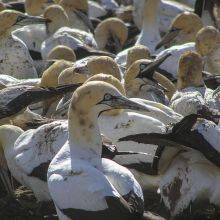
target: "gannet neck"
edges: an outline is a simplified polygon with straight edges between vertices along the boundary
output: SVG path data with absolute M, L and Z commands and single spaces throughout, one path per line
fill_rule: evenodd
M 92 110 L 90 109 L 86 109 L 80 110 L 75 108 L 74 106 L 70 105 L 69 114 L 68 125 L 69 123 L 69 141 L 71 156 L 79 158 L 88 161 L 101 161 L 102 142 L 97 120 L 98 116 L 96 112 L 92 112 Z
M 5 152 L 11 149 L 18 137 L 24 132 L 21 128 L 11 125 L 3 125 L 1 126 L 0 127 L 0 144 Z
M 144 7 L 144 12 L 143 17 L 144 15 L 143 21 L 143 25 L 144 23 L 143 27 L 146 27 L 150 25 L 151 26 L 157 25 L 158 19 L 158 9 L 160 1 L 161 0 L 147 0 Z

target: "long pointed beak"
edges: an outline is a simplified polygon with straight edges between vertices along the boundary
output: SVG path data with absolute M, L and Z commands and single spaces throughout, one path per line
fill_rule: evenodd
M 42 17 L 37 16 L 33 16 L 25 15 L 21 14 L 23 15 L 18 16 L 17 21 L 15 25 L 24 26 L 34 24 L 45 24 L 51 21 L 49 21 L 49 20 Z
M 69 94 L 65 94 L 63 97 L 59 102 L 56 108 L 57 113 L 59 111 L 63 111 L 64 109 L 68 109 L 69 104 L 72 96 L 72 93 L 67 93 Z
M 117 97 L 108 104 L 110 106 L 113 108 L 118 109 L 126 109 L 138 111 L 143 111 L 150 112 L 150 109 L 146 106 L 140 103 L 133 101 L 132 101 L 129 99 L 123 96 L 118 97 L 120 96 Z
M 181 30 L 180 29 L 176 29 L 174 30 L 170 30 L 161 40 L 156 46 L 155 49 L 156 50 L 160 49 L 162 46 L 165 46 L 171 42 L 177 37 Z
M 161 57 L 160 58 L 155 60 L 149 64 L 146 68 L 141 71 L 140 72 L 137 76 L 136 78 L 148 78 L 149 75 L 153 75 L 154 71 L 157 70 L 157 69 L 167 58 L 171 56 L 170 52 L 169 54 L 167 54 Z

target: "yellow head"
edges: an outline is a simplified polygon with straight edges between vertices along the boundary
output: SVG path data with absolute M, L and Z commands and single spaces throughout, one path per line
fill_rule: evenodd
M 96 75 L 95 75 L 89 78 L 85 83 L 92 81 L 99 81 L 108 83 L 112 85 L 119 90 L 119 92 L 125 96 L 126 96 L 125 90 L 121 82 L 116 78 L 114 76 L 101 73 Z M 105 115 L 109 115 L 114 116 L 119 114 L 124 110 L 112 110 L 107 112 L 106 111 Z
M 13 29 L 16 29 L 16 26 L 19 25 L 19 27 L 31 24 L 44 24 L 48 21 L 47 20 L 40 17 L 35 17 L 26 15 L 20 12 L 12 10 L 5 10 L 0 12 L 0 34 L 10 34 Z
M 219 42 L 220 44 L 220 38 L 219 31 L 215 28 L 211 26 L 207 26 L 203 28 L 197 33 L 195 44 L 196 46 L 196 51 L 202 56 L 206 56 L 210 54 L 216 47 Z
M 178 79 L 177 84 L 177 88 L 179 89 L 183 89 L 192 86 L 192 87 L 196 87 L 203 86 L 204 85 L 203 76 L 202 78 L 203 63 L 201 55 L 195 52 L 190 51 L 185 53 L 181 56 L 181 57 L 179 61 Z
M 75 84 L 80 83 L 84 83 L 88 78 L 89 77 L 85 74 L 83 74 L 77 73 L 75 67 L 73 66 L 74 67 L 70 67 L 62 71 L 58 78 L 58 84 L 60 85 Z
M 150 52 L 149 48 L 145 47 L 147 46 L 140 45 L 136 45 L 132 47 L 128 50 L 127 56 L 126 67 L 128 68 L 136 61 L 142 59 L 146 59 L 150 58 Z
M 94 34 L 97 43 L 100 50 L 109 50 L 115 52 L 117 52 L 122 48 L 126 41 L 128 37 L 128 30 L 124 22 L 121 20 L 117 18 L 108 18 L 103 21 L 96 27 L 95 32 L 95 36 Z
M 120 70 L 116 62 L 111 58 L 107 56 L 102 56 L 98 57 L 94 57 L 89 60 L 87 64 L 89 71 L 90 74 L 93 75 L 97 74 L 102 73 L 108 74 L 113 76 L 120 80 L 121 80 L 121 77 Z
M 176 44 L 182 44 L 195 41 L 197 32 L 203 27 L 203 26 L 202 22 L 199 16 L 193 13 L 189 12 L 184 12 L 184 13 L 177 15 L 177 16 L 173 21 L 170 28 L 169 32 L 163 37 L 156 47 L 156 49 L 158 49 L 163 46 L 168 46 Z
M 55 33 L 59 28 L 69 26 L 69 20 L 68 16 L 65 11 L 60 5 L 54 5 L 56 4 L 52 5 L 51 5 L 46 8 L 44 14 L 43 13 L 44 18 L 49 20 L 51 21 L 47 26 L 47 30 L 48 28 L 49 33 Z
M 64 60 L 72 62 L 75 62 L 76 60 L 76 56 L 73 50 L 70 48 L 66 46 L 62 45 L 57 45 L 59 46 L 54 47 L 49 53 L 47 57 L 48 60 Z

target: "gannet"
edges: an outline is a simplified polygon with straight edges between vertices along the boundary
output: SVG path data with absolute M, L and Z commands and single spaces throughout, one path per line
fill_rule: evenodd
M 123 112 L 116 110 L 112 111 L 105 115 L 99 116 L 99 124 L 101 131 L 104 135 L 112 140 L 113 144 L 116 144 L 118 149 L 122 151 L 127 150 L 133 151 L 144 152 L 148 154 L 153 154 L 150 156 L 145 155 L 121 156 L 117 156 L 114 159 L 116 162 L 129 168 L 138 180 L 144 190 L 144 191 L 155 190 L 158 186 L 158 178 L 148 179 L 148 174 L 152 172 L 155 173 L 156 171 L 151 169 L 148 165 L 152 162 L 153 158 L 152 156 L 155 152 L 157 147 L 150 144 L 146 149 L 143 145 L 126 143 L 119 143 L 117 140 L 123 136 L 129 134 L 136 134 L 136 132 L 141 130 L 146 131 L 158 130 L 158 132 L 163 132 L 164 127 L 165 128 L 163 123 L 168 124 L 172 122 L 178 122 L 181 118 L 181 116 L 177 114 L 169 108 L 158 103 L 147 101 L 145 102 L 139 99 L 130 99 L 147 106 L 151 110 L 148 112 L 137 113 L 133 112 Z M 110 75 L 102 74 L 97 74 L 88 79 L 88 81 L 104 81 L 113 85 L 121 92 L 124 93 L 125 91 L 121 83 L 114 77 Z M 58 109 L 59 114 L 57 118 L 65 118 L 65 106 L 69 105 L 64 105 Z M 63 107 L 62 111 L 59 110 Z
M 38 201 L 50 201 L 51 197 L 48 190 L 47 183 L 47 173 L 48 167 L 51 161 L 68 139 L 68 124 L 67 120 L 57 120 L 41 126 L 36 129 L 30 129 L 22 133 L 12 145 L 11 145 L 9 150 L 13 152 L 13 158 L 5 153 L 6 162 L 9 163 L 9 169 L 12 173 L 16 180 L 33 190 L 34 193 Z M 112 159 L 118 155 L 133 155 L 140 154 L 137 152 L 129 151 L 125 151 L 121 152 L 104 137 L 102 143 L 102 157 Z M 14 163 L 17 168 L 17 172 L 15 173 L 11 169 L 10 164 Z M 17 131 L 16 126 L 10 126 L 13 134 L 13 128 Z M 0 128 L 0 134 L 1 132 L 1 126 Z M 1 139 L 1 133 L 0 135 L 0 141 Z M 11 131 L 9 129 L 8 133 Z M 7 161 L 10 159 L 12 161 Z
M 161 63 L 160 69 L 163 70 L 164 74 L 172 80 L 175 81 L 178 69 L 178 62 L 180 57 L 184 52 L 189 51 L 195 51 L 195 43 L 197 33 L 203 26 L 201 19 L 195 14 L 193 13 L 186 12 L 177 16 L 173 21 L 169 30 L 169 31 L 158 44 L 157 47 L 158 48 L 163 45 L 170 45 L 170 43 L 174 44 L 178 44 L 180 45 L 175 45 L 168 48 L 162 51 L 158 54 L 157 53 L 157 58 L 159 58 L 167 54 L 171 54 L 171 55 L 162 65 Z
M 77 90 L 73 95 L 69 110 L 68 124 L 69 134 L 68 141 L 63 145 L 61 149 L 51 162 L 48 169 L 48 185 L 51 196 L 55 204 L 58 215 L 60 219 L 76 218 L 74 219 L 90 218 L 94 216 L 95 219 L 100 219 L 112 217 L 124 219 L 128 219 L 135 215 L 137 219 L 143 219 L 143 194 L 140 186 L 129 170 L 108 159 L 101 159 L 101 137 L 97 120 L 98 116 L 104 111 L 121 108 L 125 108 L 139 110 L 147 110 L 143 106 L 129 100 L 124 96 L 114 87 L 107 83 L 94 81 L 85 84 Z M 134 202 L 138 208 L 132 211 L 128 208 L 133 206 Z M 116 206 L 121 207 L 119 213 L 117 214 Z M 129 200 L 132 194 L 133 201 Z
M 169 167 L 165 171 L 160 182 L 160 192 L 165 205 L 169 210 L 171 214 L 171 217 L 179 216 L 185 212 L 193 203 L 208 201 L 208 202 L 219 206 L 219 189 L 218 185 L 219 179 L 219 161 L 220 157 L 219 150 L 219 135 L 220 131 L 219 127 L 212 122 L 207 120 L 198 118 L 198 115 L 193 114 L 185 117 L 182 121 L 169 128 L 166 134 L 139 134 L 123 138 L 122 141 L 127 141 L 132 140 L 139 143 L 164 144 L 168 143 L 176 147 L 179 145 L 184 147 L 179 147 L 179 152 L 171 159 Z
M 146 46 L 150 49 L 151 53 L 153 53 L 155 52 L 155 48 L 157 44 L 161 39 L 159 31 L 158 22 L 159 24 L 158 17 L 158 6 L 160 2 L 160 0 L 145 0 L 144 7 L 144 15 L 143 22 L 141 32 L 136 43 L 136 44 L 140 44 Z
M 67 15 L 63 8 L 59 5 L 51 5 L 45 9 L 44 14 L 43 12 L 43 17 L 49 21 L 47 23 L 39 25 L 28 25 L 24 27 L 18 29 L 13 32 L 13 34 L 22 40 L 27 46 L 33 57 L 33 59 L 37 60 L 42 59 L 41 54 L 40 56 L 41 50 L 41 45 L 43 42 L 45 40 L 55 33 L 59 28 L 69 26 L 69 20 Z M 36 54 L 39 54 L 38 57 L 36 57 Z
M 176 93 L 172 97 L 170 106 L 177 112 L 185 116 L 191 114 L 195 114 L 199 113 L 204 117 L 208 119 L 214 120 L 218 113 L 220 108 L 219 99 L 219 92 L 215 93 L 213 90 L 206 88 L 203 80 L 202 73 L 203 66 L 202 57 L 198 53 L 194 52 L 185 52 L 181 57 L 179 63 L 178 79 L 177 84 L 177 89 Z
M 26 15 L 22 14 L 22 13 L 10 10 L 5 10 L 0 12 L 0 16 L 1 26 L 0 33 L 1 31 L 0 38 L 1 52 L 0 57 L 1 61 L 0 68 L 0 74 L 8 74 L 15 77 L 20 79 L 23 78 L 37 78 L 37 73 L 27 48 L 25 44 L 11 33 L 12 29 L 19 25 L 22 26 L 30 24 L 39 23 L 45 23 L 46 21 L 45 19 L 38 17 L 33 17 Z
M 197 32 L 203 27 L 202 21 L 201 20 L 198 15 L 188 12 L 184 12 L 176 17 L 173 21 L 167 33 L 157 45 L 156 48 L 157 49 L 161 48 L 161 46 L 168 46 L 171 44 L 182 44 L 195 41 Z
M 117 53 L 121 51 L 127 39 L 128 35 L 128 30 L 126 26 L 123 21 L 117 18 L 110 18 L 106 19 L 99 24 L 95 30 L 94 36 L 97 43 L 98 48 L 101 50 L 106 50 L 113 53 Z

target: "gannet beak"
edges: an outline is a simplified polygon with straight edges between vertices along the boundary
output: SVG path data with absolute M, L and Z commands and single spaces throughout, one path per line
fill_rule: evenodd
M 161 40 L 156 46 L 155 49 L 156 50 L 160 49 L 162 46 L 166 46 L 168 44 L 177 37 L 181 30 L 182 29 L 171 29 Z
M 21 14 L 23 15 L 19 15 L 17 18 L 17 20 L 15 24 L 15 25 L 24 26 L 34 24 L 45 24 L 50 22 L 49 20 L 38 16 L 32 16 Z
M 140 71 L 136 78 L 148 78 L 149 76 L 153 76 L 155 70 L 157 70 L 157 69 L 167 58 L 171 56 L 171 54 L 167 54 L 161 57 L 162 58 L 157 59 L 150 63 L 144 68 L 142 70 L 140 67 Z
M 65 94 L 63 97 L 59 102 L 56 108 L 57 113 L 59 110 L 59 112 L 64 110 L 69 108 L 68 107 L 67 105 L 69 105 L 72 95 L 72 93 L 67 93 L 69 94 Z
M 100 102 L 97 104 L 104 104 L 109 106 L 113 109 L 126 109 L 138 111 L 143 111 L 150 112 L 150 109 L 146 106 L 140 103 L 133 101 L 132 101 L 124 96 L 111 96 L 111 98 L 107 100 L 105 99 L 104 99 Z

